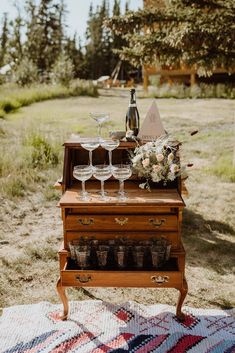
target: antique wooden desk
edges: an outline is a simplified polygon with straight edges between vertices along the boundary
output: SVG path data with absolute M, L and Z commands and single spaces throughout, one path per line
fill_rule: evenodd
M 78 192 L 81 188 L 80 183 L 73 179 L 72 174 L 73 166 L 79 164 L 87 164 L 88 158 L 88 152 L 82 149 L 79 143 L 65 142 L 64 168 L 62 186 L 63 194 L 59 203 L 62 212 L 64 239 L 63 245 L 59 251 L 60 275 L 57 285 L 57 289 L 64 308 L 62 318 L 66 319 L 68 315 L 68 300 L 65 291 L 67 287 L 147 287 L 157 288 L 168 287 L 176 288 L 179 292 L 176 314 L 179 319 L 183 319 L 183 314 L 181 310 L 183 302 L 187 293 L 187 283 L 185 277 L 185 253 L 181 240 L 181 233 L 182 211 L 185 205 L 181 195 L 181 184 L 179 180 L 167 187 L 155 188 L 150 192 L 139 188 L 139 183 L 134 176 L 129 180 L 125 182 L 125 189 L 128 193 L 128 199 L 124 202 L 117 201 L 118 180 L 111 179 L 105 182 L 105 189 L 108 193 L 109 201 L 101 202 L 97 193 L 100 189 L 100 182 L 94 179 L 86 182 L 86 188 L 92 196 L 88 203 L 79 199 Z M 70 255 L 68 243 L 72 240 L 78 239 L 83 236 L 89 237 L 94 236 L 98 239 L 111 239 L 127 237 L 136 240 L 144 240 L 153 237 L 165 237 L 172 242 L 171 258 L 161 270 L 118 270 L 114 269 L 108 270 L 91 269 L 87 270 L 80 270 L 71 266 Z M 127 150 L 135 147 L 134 143 L 122 142 L 117 150 L 113 151 L 113 164 L 123 162 L 128 158 Z M 107 160 L 107 152 L 100 147 L 93 152 L 93 164 L 100 164 Z

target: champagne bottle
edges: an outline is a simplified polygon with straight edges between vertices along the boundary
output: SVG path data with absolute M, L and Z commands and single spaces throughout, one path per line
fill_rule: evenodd
M 139 129 L 139 113 L 136 104 L 136 98 L 135 89 L 131 89 L 130 92 L 130 101 L 128 109 L 126 115 L 126 137 L 131 139 L 132 136 L 136 137 L 138 135 Z

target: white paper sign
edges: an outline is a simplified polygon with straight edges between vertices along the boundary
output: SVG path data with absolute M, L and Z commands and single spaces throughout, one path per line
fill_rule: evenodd
M 146 141 L 151 141 L 162 135 L 166 134 L 165 130 L 163 126 L 157 106 L 155 100 L 154 100 L 150 108 L 147 113 L 145 118 L 140 129 L 138 136 L 141 140 Z

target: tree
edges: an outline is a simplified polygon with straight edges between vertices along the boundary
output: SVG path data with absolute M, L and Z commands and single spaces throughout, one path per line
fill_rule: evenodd
M 10 25 L 12 29 L 12 32 L 9 39 L 9 48 L 8 52 L 11 62 L 12 60 L 16 63 L 23 58 L 23 46 L 22 39 L 21 30 L 24 24 L 24 21 L 22 16 L 21 15 L 21 10 L 17 3 L 15 5 L 17 12 L 17 16 L 14 21 L 10 21 Z
M 56 61 L 52 71 L 53 80 L 57 83 L 59 83 L 67 87 L 68 87 L 71 81 L 74 77 L 74 67 L 71 59 L 63 53 L 62 52 Z
M 90 6 L 88 22 L 87 21 L 86 42 L 85 48 L 86 50 L 85 58 L 86 60 L 87 70 L 89 78 L 96 79 L 102 75 L 109 75 L 112 70 L 113 61 L 112 59 L 114 55 L 112 51 L 112 38 L 111 31 L 103 26 L 104 20 L 109 17 L 109 7 L 107 1 L 103 0 L 102 5 L 97 7 L 95 12 L 92 6 Z
M 112 29 L 113 32 L 126 39 L 127 45 L 123 48 L 118 50 L 120 57 L 129 61 L 136 66 L 146 64 L 151 65 L 154 63 L 171 66 L 185 64 L 191 67 L 196 67 L 198 75 L 210 75 L 213 69 L 221 67 L 231 71 L 235 68 L 235 5 L 234 0 L 172 0 L 166 2 L 166 8 L 153 8 L 141 10 L 134 12 L 128 12 L 123 16 L 115 16 L 106 22 L 107 27 Z
M 36 82 L 38 78 L 38 71 L 36 66 L 31 60 L 26 57 L 21 59 L 14 68 L 14 75 L 13 73 L 14 80 L 18 85 L 23 86 L 28 86 Z
M 0 67 L 4 65 L 5 63 L 5 58 L 7 51 L 8 37 L 9 31 L 8 26 L 8 22 L 7 13 L 4 13 L 3 20 L 3 24 L 0 39 Z
M 71 40 L 71 38 L 67 38 L 65 39 L 64 50 L 65 54 L 70 58 L 73 64 L 74 68 L 74 77 L 77 78 L 86 78 L 87 74 L 85 63 L 85 56 L 83 52 L 82 53 L 81 41 L 79 37 L 77 41 L 77 37 L 76 32 L 74 36 Z
M 36 6 L 33 0 L 28 0 L 26 3 L 26 10 L 28 14 L 26 40 L 26 47 L 27 55 L 36 65 L 41 75 L 48 75 L 52 67 L 62 50 L 63 34 L 63 23 L 62 21 L 65 9 L 63 1 L 58 4 L 53 2 L 53 0 L 41 0 L 38 6 Z

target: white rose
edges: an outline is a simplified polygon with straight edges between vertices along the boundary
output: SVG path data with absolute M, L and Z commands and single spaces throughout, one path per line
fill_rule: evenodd
M 153 165 L 153 167 L 152 168 L 155 173 L 157 173 L 162 169 L 161 166 L 157 165 Z
M 149 158 L 145 158 L 142 162 L 142 164 L 144 168 L 148 167 L 150 162 Z
M 168 156 L 168 160 L 169 162 L 173 161 L 174 157 L 174 154 L 172 153 L 171 152 Z
M 160 162 L 164 160 L 164 157 L 162 153 L 157 153 L 159 154 L 156 154 L 157 161 Z
M 161 178 L 158 174 L 152 173 L 151 172 L 151 177 L 153 182 L 158 182 L 162 179 Z
M 173 174 L 178 172 L 179 170 L 179 166 L 176 164 L 172 164 L 170 167 L 171 174 L 172 172 Z

